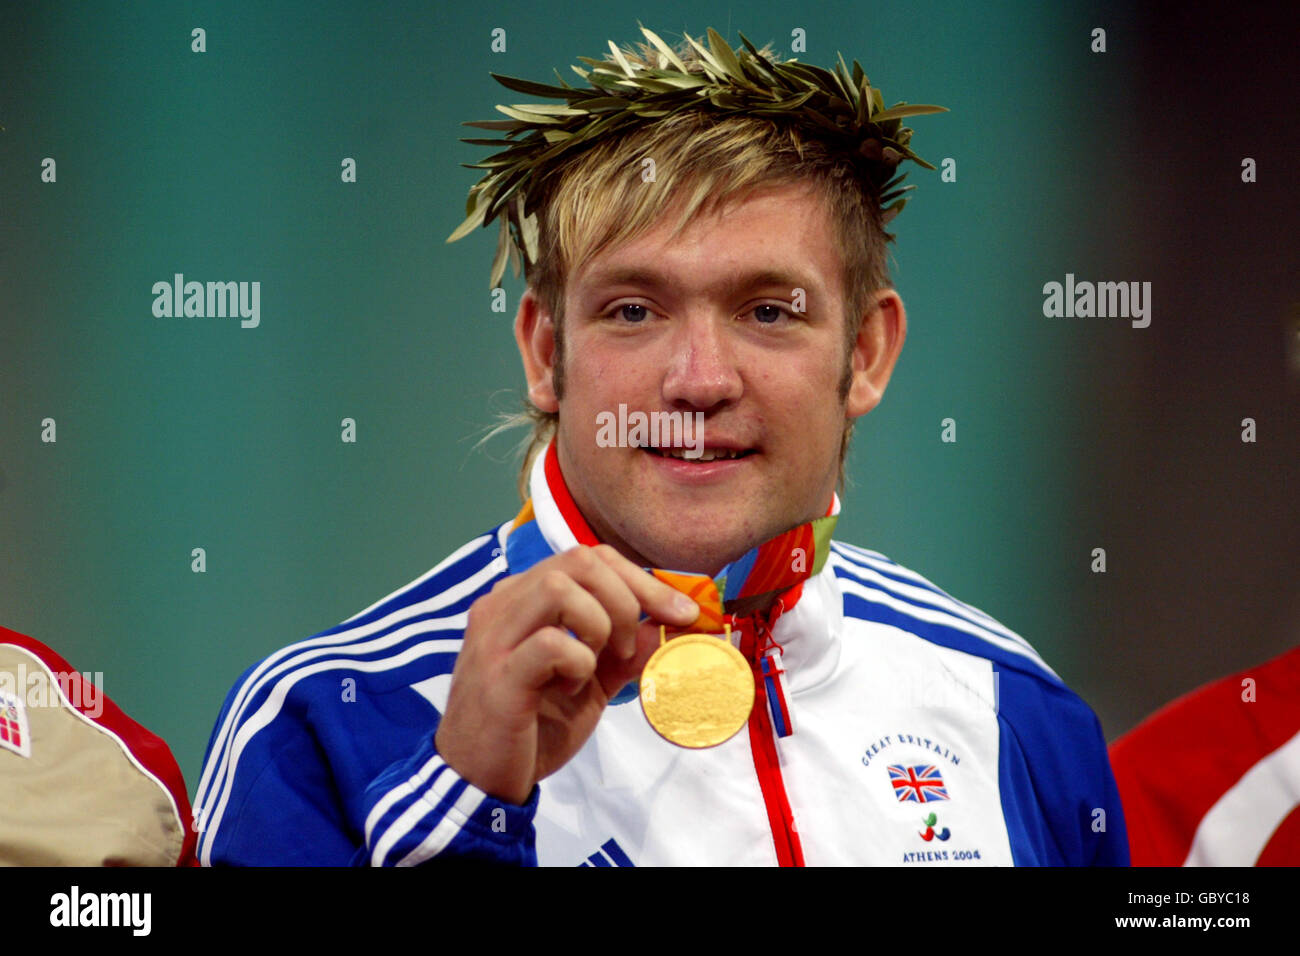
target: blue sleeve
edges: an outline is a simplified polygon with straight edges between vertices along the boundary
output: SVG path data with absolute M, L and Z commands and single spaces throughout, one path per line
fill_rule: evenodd
M 378 776 L 365 791 L 365 844 L 351 860 L 355 865 L 408 866 L 453 860 L 506 865 L 536 866 L 534 819 L 540 791 L 535 785 L 526 804 L 519 806 L 500 801 L 465 781 L 435 753 L 434 735 L 430 733 L 412 758 L 392 766 Z
M 255 707 L 247 707 L 235 733 L 220 732 L 243 681 L 229 695 L 210 743 L 198 797 L 199 859 L 204 865 L 277 866 L 414 865 L 424 863 L 461 861 L 536 866 L 534 818 L 539 792 L 536 787 L 524 807 L 504 803 L 469 785 L 436 755 L 432 729 L 410 756 L 386 766 L 373 779 L 337 780 L 326 749 L 306 718 L 306 709 L 291 697 L 264 726 L 259 724 Z M 364 822 L 349 811 L 341 790 L 363 795 Z
M 214 774 L 211 795 L 199 808 L 199 859 L 205 865 L 258 866 L 343 866 L 349 863 L 356 848 L 326 764 L 308 735 L 292 732 L 283 716 L 245 740 L 247 725 L 219 752 L 210 751 L 205 761 L 205 775 Z
M 994 664 L 998 680 L 999 786 L 1015 865 L 1081 866 L 1086 865 L 1129 866 L 1129 855 L 1125 821 L 1099 720 L 1090 708 L 1068 688 L 1018 670 Z

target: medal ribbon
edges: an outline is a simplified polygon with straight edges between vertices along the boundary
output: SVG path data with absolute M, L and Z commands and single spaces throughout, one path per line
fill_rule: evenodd
M 769 599 L 802 584 L 808 578 L 820 572 L 828 555 L 832 531 L 838 519 L 837 515 L 829 514 L 786 531 L 753 548 L 740 558 L 726 566 L 713 578 L 701 574 L 653 568 L 648 570 L 657 578 L 691 597 L 700 607 L 700 614 L 689 630 L 719 633 L 738 616 L 737 606 L 762 607 Z

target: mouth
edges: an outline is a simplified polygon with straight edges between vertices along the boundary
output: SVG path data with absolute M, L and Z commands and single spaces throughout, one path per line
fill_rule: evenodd
M 639 446 L 640 450 L 659 457 L 694 463 L 707 463 L 722 460 L 733 460 L 747 457 L 757 453 L 755 449 L 714 446 L 707 446 L 702 450 L 680 446 L 669 447 Z

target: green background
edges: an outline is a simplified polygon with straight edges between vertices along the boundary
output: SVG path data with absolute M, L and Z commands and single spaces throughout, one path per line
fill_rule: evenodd
M 1172 142 L 1199 137 L 1176 89 L 1153 101 L 1161 56 L 1190 72 L 1183 50 L 1158 49 L 1152 20 L 1125 7 L 1034 3 L 826 4 L 801 12 L 788 3 L 692 3 L 523 5 L 175 3 L 43 5 L 0 12 L 0 237 L 4 279 L 0 289 L 0 622 L 51 645 L 82 671 L 102 672 L 106 693 L 170 744 L 192 789 L 223 695 L 246 667 L 276 648 L 334 625 L 414 578 L 517 509 L 512 437 L 474 446 L 498 413 L 519 407 L 522 377 L 510 327 L 521 283 L 507 275 L 508 313 L 491 312 L 486 280 L 496 237 L 486 231 L 447 246 L 477 173 L 460 167 L 485 153 L 458 142 L 464 120 L 491 118 L 494 103 L 525 100 L 490 81 L 488 70 L 542 80 L 617 41 L 636 40 L 638 19 L 670 41 L 713 28 L 788 52 L 793 27 L 807 31 L 806 63 L 858 58 L 887 99 L 948 105 L 951 114 L 913 119 L 915 149 L 933 163 L 956 159 L 957 182 L 915 169 L 913 200 L 895 225 L 894 276 L 910 315 L 909 339 L 883 405 L 859 424 L 838 538 L 882 551 L 1019 631 L 1096 707 L 1111 738 L 1178 691 L 1279 650 L 1295 638 L 1294 545 L 1268 529 L 1294 527 L 1294 395 L 1283 382 L 1282 309 L 1262 306 L 1254 318 L 1278 332 L 1231 371 L 1275 388 L 1212 419 L 1191 413 L 1184 442 L 1159 456 L 1174 487 L 1190 474 L 1186 456 L 1256 456 L 1221 470 L 1216 488 L 1251 487 L 1282 510 L 1254 516 L 1265 533 L 1225 542 L 1253 554 L 1263 574 L 1197 583 L 1169 564 L 1189 557 L 1149 516 L 1171 493 L 1131 467 L 1178 418 L 1179 389 L 1149 390 L 1194 372 L 1170 357 L 1180 335 L 1169 284 L 1156 282 L 1153 329 L 1133 330 L 1125 320 L 1045 319 L 1042 283 L 1065 278 L 1144 280 L 1187 273 L 1193 254 L 1153 242 L 1171 209 L 1217 201 L 1274 237 L 1247 232 L 1265 271 L 1289 236 L 1263 186 L 1242 207 L 1238 159 L 1265 144 L 1194 154 L 1186 188 L 1156 173 L 1150 130 L 1164 120 Z M 151 285 L 178 272 L 198 281 L 261 281 L 261 327 L 244 330 L 236 319 L 153 318 Z M 1252 606 L 1272 588 L 1283 599 L 1242 634 L 1186 627 L 1197 615 L 1175 603 L 1206 587 L 1213 607 Z M 1176 649 L 1159 673 L 1144 646 L 1160 627 Z M 1223 495 L 1209 489 L 1168 524 L 1210 513 Z M 1243 413 L 1268 421 L 1257 448 L 1238 441 Z M 1108 547 L 1108 575 L 1090 573 L 1091 548 Z M 1089 51 L 1092 27 L 1108 29 L 1107 53 Z M 1272 287 L 1294 304 L 1294 285 L 1276 270 Z M 340 182 L 342 158 L 356 158 L 358 182 Z M 207 53 L 190 52 L 190 30 L 206 29 Z M 357 443 L 340 442 L 342 418 L 357 420 Z M 41 183 L 40 162 L 56 159 L 58 183 Z M 44 417 L 57 420 L 57 444 L 39 440 Z M 940 442 L 941 420 L 957 420 L 957 443 Z M 490 52 L 493 28 L 506 29 L 507 52 Z M 207 572 L 190 571 L 194 547 L 206 549 Z M 1225 265 L 1204 235 L 1194 253 Z M 1152 596 L 1152 579 L 1167 579 L 1167 597 Z M 1216 562 L 1237 558 L 1207 541 Z

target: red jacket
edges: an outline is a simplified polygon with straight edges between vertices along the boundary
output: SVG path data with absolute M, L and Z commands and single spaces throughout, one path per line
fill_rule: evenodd
M 1167 705 L 1110 747 L 1111 759 L 1128 827 L 1132 865 L 1138 866 L 1215 865 L 1300 865 L 1300 647 L 1272 660 L 1209 684 Z

